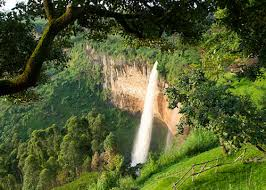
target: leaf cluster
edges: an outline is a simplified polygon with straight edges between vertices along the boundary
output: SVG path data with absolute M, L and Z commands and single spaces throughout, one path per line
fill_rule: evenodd
M 245 144 L 250 143 L 254 145 L 260 145 L 265 144 L 265 112 L 265 108 L 259 111 L 252 103 L 248 97 L 243 97 L 234 95 L 228 90 L 231 86 L 219 85 L 212 81 L 208 80 L 200 69 L 191 69 L 177 77 L 176 84 L 172 87 L 168 88 L 166 92 L 169 96 L 171 107 L 176 107 L 179 102 L 181 103 L 181 111 L 186 119 L 185 122 L 181 122 L 181 128 L 188 125 L 194 128 L 206 128 L 214 132 L 220 140 L 221 145 L 223 145 L 228 152 L 239 148 Z

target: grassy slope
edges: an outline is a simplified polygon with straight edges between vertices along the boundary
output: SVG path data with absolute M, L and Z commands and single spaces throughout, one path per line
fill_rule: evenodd
M 203 173 L 192 182 L 191 178 L 185 181 L 185 183 L 177 189 L 188 190 L 196 189 L 203 190 L 231 190 L 261 190 L 266 189 L 266 161 L 262 162 L 242 163 L 240 160 L 232 164 L 219 167 L 215 174 L 215 168 Z M 194 164 L 204 162 L 210 160 L 216 159 L 218 157 L 223 157 L 221 148 L 215 148 L 211 150 L 189 158 L 186 158 L 177 163 L 172 165 L 157 173 L 153 175 L 146 181 L 139 186 L 142 186 L 141 190 L 171 190 L 174 183 L 184 175 L 190 168 Z M 97 173 L 85 173 L 78 179 L 70 183 L 60 187 L 53 189 L 56 190 L 66 190 L 85 189 L 97 181 Z M 254 157 L 258 157 L 263 156 L 259 151 L 252 147 L 248 147 L 247 151 L 244 157 L 246 159 Z M 233 162 L 242 152 L 241 150 L 239 153 L 233 156 L 225 158 L 222 162 L 224 163 Z
M 96 173 L 85 173 L 81 175 L 78 179 L 79 180 L 76 180 L 63 186 L 55 188 L 54 190 L 74 190 L 81 189 L 85 188 L 88 184 L 92 184 L 97 182 L 98 173 L 94 172 Z
M 241 190 L 250 189 L 266 189 L 266 162 L 258 163 L 252 163 L 244 164 L 238 161 L 232 164 L 219 167 L 216 174 L 214 168 L 202 174 L 193 182 L 190 178 L 182 185 L 180 189 L 232 189 L 236 190 L 237 189 Z M 185 174 L 190 168 L 194 164 L 203 162 L 217 158 L 222 156 L 222 152 L 220 148 L 216 148 L 211 150 L 190 158 L 185 159 L 178 163 L 171 166 L 156 174 L 155 174 L 146 181 L 144 183 L 142 190 L 168 190 L 172 189 L 173 184 Z M 249 147 L 245 155 L 245 159 L 255 156 L 261 156 L 261 153 L 254 149 Z M 240 155 L 238 154 L 231 157 L 226 158 L 223 162 L 231 162 Z

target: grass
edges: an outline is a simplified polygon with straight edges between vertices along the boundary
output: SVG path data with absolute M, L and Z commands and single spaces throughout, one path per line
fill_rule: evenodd
M 89 188 L 90 184 L 95 184 L 97 182 L 98 176 L 99 174 L 97 172 L 93 172 L 91 173 L 84 173 L 76 180 L 72 182 L 60 187 L 54 188 L 54 190 L 76 190 Z
M 141 176 L 136 180 L 140 183 L 142 183 L 148 179 L 154 174 L 159 172 L 168 167 L 186 158 L 200 153 L 208 150 L 214 147 L 217 147 L 218 145 L 217 139 L 214 135 L 214 134 L 210 132 L 203 129 L 198 129 L 193 131 L 192 131 L 182 146 L 178 148 L 174 146 L 168 151 L 160 156 L 158 160 L 154 160 L 150 159 L 144 166 L 141 171 Z
M 235 88 L 236 89 L 232 89 L 233 93 L 239 95 L 249 96 L 253 103 L 260 109 L 265 109 L 265 105 L 266 89 L 266 71 L 264 68 L 262 71 L 262 75 L 259 77 L 254 81 L 252 81 L 246 78 L 244 78 L 239 81 L 234 81 L 233 85 Z
M 231 163 L 226 165 L 221 166 L 216 169 L 214 168 L 202 173 L 192 181 L 190 176 L 178 189 L 187 190 L 258 190 L 262 190 L 266 189 L 266 161 L 245 163 L 240 160 L 235 161 L 243 152 L 244 148 L 235 154 L 230 156 L 225 156 L 220 147 L 218 147 L 191 157 L 184 157 L 172 164 L 153 174 L 140 183 L 137 178 L 138 186 L 141 190 L 172 190 L 173 184 L 183 176 L 191 167 L 194 164 L 200 163 L 215 159 L 218 157 L 223 158 L 219 163 Z M 53 190 L 66 190 L 87 189 L 94 188 L 93 184 L 96 184 L 99 175 L 96 173 L 85 173 L 78 179 L 61 187 L 56 188 Z M 246 160 L 257 157 L 261 157 L 265 156 L 254 147 L 250 145 L 245 147 L 247 150 L 243 157 Z M 122 181 L 124 178 L 121 178 Z
M 236 189 L 240 190 L 257 189 L 266 189 L 266 162 L 258 163 L 251 163 L 245 164 L 239 161 L 228 165 L 222 166 L 218 168 L 217 173 L 215 173 L 215 168 L 201 174 L 193 183 L 190 177 L 179 189 L 201 189 L 211 189 L 215 190 L 222 189 Z M 223 156 L 221 148 L 216 148 L 211 150 L 190 158 L 186 158 L 179 162 L 168 167 L 157 173 L 153 175 L 147 180 L 143 184 L 142 190 L 171 190 L 174 183 L 178 180 L 191 168 L 192 164 L 199 163 L 218 158 Z M 245 155 L 245 159 L 251 158 L 255 156 L 264 156 L 253 147 L 249 146 Z M 236 155 L 228 157 L 223 160 L 224 163 L 231 162 L 238 157 L 240 153 L 236 154 Z

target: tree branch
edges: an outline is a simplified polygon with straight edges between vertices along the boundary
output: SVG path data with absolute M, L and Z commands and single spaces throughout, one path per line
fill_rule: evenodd
M 53 2 L 52 4 L 51 0 L 44 0 L 43 3 L 45 11 L 45 13 L 47 17 L 49 22 L 51 22 L 54 18 L 54 11 Z
M 131 14 L 121 13 L 110 11 L 106 9 L 101 8 L 97 6 L 93 6 L 88 4 L 84 6 L 86 7 L 84 8 L 85 12 L 89 12 L 87 13 L 92 14 L 102 17 L 109 18 L 115 18 L 115 19 L 119 18 L 130 19 L 135 19 L 140 18 L 144 15 L 140 14 Z
M 128 20 L 122 17 L 118 17 L 116 18 L 115 18 L 118 23 L 123 27 L 125 31 L 129 33 L 134 34 L 139 38 L 143 38 L 144 36 L 143 34 L 134 27 L 133 27 L 126 21 Z
M 89 11 L 89 14 L 93 14 L 102 17 L 112 17 L 116 19 L 127 31 L 133 33 L 138 31 L 132 30 L 132 27 L 129 26 L 126 19 L 136 19 L 141 15 L 134 15 L 118 13 L 110 11 L 93 6 L 88 5 L 84 7 L 73 7 L 70 5 L 67 6 L 65 13 L 61 16 L 55 20 L 53 13 L 53 6 L 50 0 L 44 0 L 44 5 L 46 14 L 49 20 L 49 24 L 43 33 L 41 38 L 39 41 L 37 46 L 31 55 L 26 64 L 25 69 L 22 74 L 13 79 L 8 79 L 0 80 L 0 96 L 2 96 L 16 93 L 27 89 L 27 88 L 35 86 L 38 80 L 41 70 L 43 62 L 45 61 L 51 48 L 53 41 L 57 34 L 80 17 L 84 15 L 85 12 Z
M 79 17 L 82 12 L 81 8 L 76 9 L 70 6 L 68 6 L 65 12 L 62 16 L 55 20 L 51 20 L 51 23 L 48 25 L 39 41 L 37 46 L 31 55 L 26 64 L 25 69 L 22 74 L 17 77 L 13 79 L 7 80 L 0 80 L 0 96 L 16 93 L 36 85 L 38 79 L 41 71 L 42 64 L 46 59 L 50 50 L 53 41 L 56 35 Z
M 129 33 L 134 34 L 139 38 L 143 38 L 144 37 L 142 33 L 135 27 L 131 25 L 130 20 L 132 21 L 135 20 L 142 18 L 143 18 L 144 15 L 140 14 L 129 14 L 119 13 L 111 11 L 95 6 L 90 5 L 86 5 L 85 10 L 85 12 L 99 16 L 107 18 L 113 18 L 122 26 L 125 31 Z

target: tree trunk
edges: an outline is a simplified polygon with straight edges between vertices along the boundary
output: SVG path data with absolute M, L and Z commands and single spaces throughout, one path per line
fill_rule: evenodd
M 49 25 L 45 30 L 37 46 L 28 60 L 25 69 L 23 73 L 16 78 L 12 80 L 1 80 L 0 83 L 0 95 L 3 95 L 15 93 L 23 90 L 35 85 L 38 79 L 41 70 L 42 64 L 45 60 L 48 55 L 52 43 L 56 35 L 56 34 L 53 30 L 53 29 L 52 25 Z
M 48 55 L 52 45 L 53 41 L 57 34 L 78 18 L 82 13 L 83 9 L 79 8 L 75 8 L 68 6 L 65 13 L 60 17 L 54 20 L 50 20 L 47 27 L 44 31 L 40 40 L 39 41 L 37 46 L 31 55 L 26 64 L 25 69 L 22 74 L 17 77 L 13 79 L 0 80 L 0 96 L 16 93 L 24 90 L 30 87 L 35 86 L 38 80 L 41 70 L 43 62 L 45 61 Z

